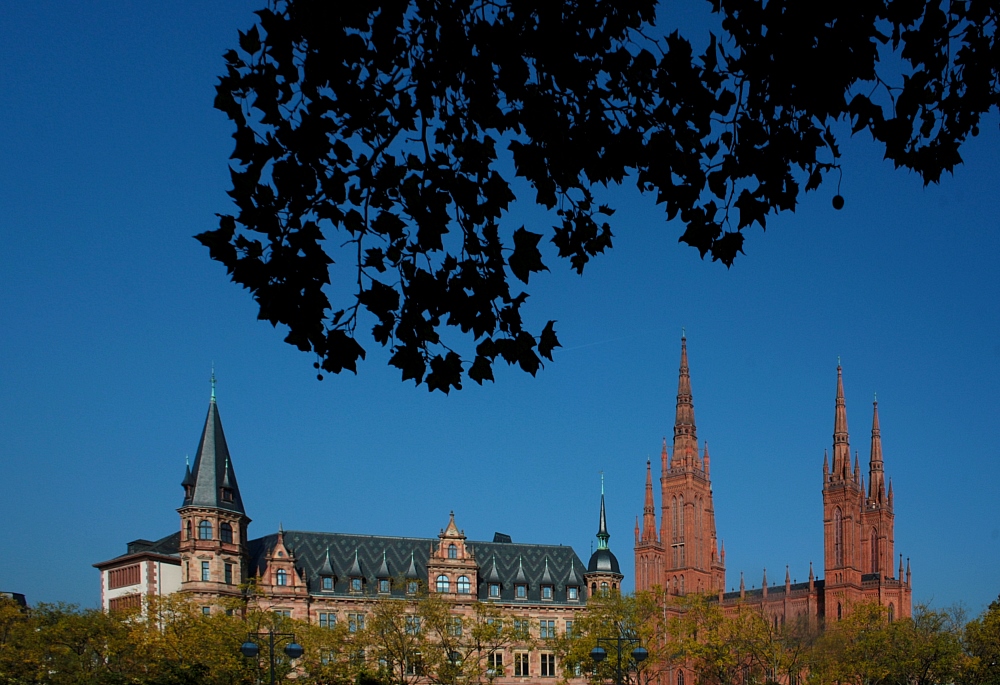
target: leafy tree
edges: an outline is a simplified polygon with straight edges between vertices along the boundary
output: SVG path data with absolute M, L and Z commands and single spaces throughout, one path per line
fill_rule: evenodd
M 607 188 L 629 183 L 664 207 L 666 220 L 680 219 L 681 241 L 728 266 L 743 249 L 744 230 L 796 206 L 801 192 L 815 189 L 841 168 L 838 134 L 867 132 L 889 160 L 933 183 L 961 162 L 960 148 L 998 102 L 997 24 L 1000 7 L 992 0 L 872 0 L 852 4 L 790 0 L 709 0 L 719 24 L 702 55 L 657 12 L 656 0 L 569 0 L 539 3 L 522 0 L 370 0 L 335 4 L 318 0 L 272 0 L 227 59 L 215 104 L 235 123 L 231 195 L 238 210 L 198 238 L 257 302 L 261 319 L 288 327 L 287 342 L 315 355 L 320 372 L 354 371 L 366 352 L 357 339 L 359 325 L 370 328 L 375 342 L 392 350 L 389 363 L 431 390 L 458 389 L 466 375 L 478 383 L 491 379 L 498 358 L 533 375 L 558 345 L 553 320 L 532 331 L 522 314 L 531 275 L 548 269 L 539 245 L 545 237 L 577 273 L 613 244 Z M 529 228 L 509 225 L 517 178 L 523 179 L 548 217 Z
M 963 644 L 969 659 L 960 680 L 966 685 L 1000 685 L 1000 597 L 997 598 L 981 616 L 971 621 L 965 627 Z
M 552 641 L 562 665 L 564 678 L 574 677 L 578 674 L 585 674 L 592 683 L 614 682 L 618 654 L 609 648 L 607 659 L 596 665 L 589 655 L 599 638 L 612 639 L 622 636 L 634 638 L 638 643 L 623 646 L 622 663 L 622 682 L 634 685 L 645 685 L 656 681 L 659 675 L 675 658 L 673 647 L 663 641 L 664 632 L 662 595 L 646 592 L 627 595 L 613 592 L 606 596 L 596 596 L 588 599 L 586 610 L 574 620 L 572 634 L 565 634 Z M 648 651 L 648 658 L 636 664 L 631 658 L 631 650 L 640 645 Z

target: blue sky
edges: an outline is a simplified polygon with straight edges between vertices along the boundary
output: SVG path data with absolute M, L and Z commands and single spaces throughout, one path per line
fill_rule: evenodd
M 632 588 L 633 525 L 642 507 L 645 463 L 672 429 L 681 326 L 687 329 L 699 438 L 710 441 L 718 534 L 726 543 L 729 586 L 759 583 L 763 568 L 779 580 L 787 563 L 798 581 L 822 561 L 821 464 L 832 437 L 837 356 L 843 361 L 852 446 L 868 457 L 872 393 L 878 393 L 886 467 L 896 494 L 895 549 L 912 559 L 915 602 L 962 603 L 977 613 L 1000 592 L 1000 523 L 996 458 L 1000 378 L 996 198 L 1000 189 L 1000 138 L 995 115 L 964 153 L 967 163 L 939 185 L 925 188 L 915 175 L 895 171 L 865 139 L 845 140 L 844 211 L 831 210 L 832 187 L 809 195 L 795 213 L 770 219 L 767 232 L 750 231 L 745 252 L 731 270 L 699 259 L 648 198 L 624 192 L 615 218 L 615 247 L 578 277 L 564 262 L 532 281 L 529 315 L 538 323 L 554 317 L 563 347 L 537 378 L 498 368 L 497 383 L 444 396 L 402 383 L 373 343 L 359 374 L 315 380 L 311 358 L 288 347 L 192 236 L 215 225 L 214 213 L 228 211 L 229 124 L 211 105 L 222 53 L 250 23 L 254 3 L 32 3 L 8 6 L 0 52 L 0 226 L 3 305 L 0 309 L 0 521 L 0 589 L 26 593 L 30 602 L 63 600 L 94 607 L 100 581 L 91 564 L 121 554 L 130 539 L 161 537 L 177 528 L 185 454 L 194 455 L 208 403 L 210 369 L 215 363 L 220 409 L 254 536 L 290 529 L 434 537 L 452 511 L 471 539 L 489 539 L 499 530 L 519 541 L 568 544 L 586 560 L 597 529 L 601 471 L 605 474 L 611 545 Z M 520 208 L 509 220 L 518 225 L 537 216 Z

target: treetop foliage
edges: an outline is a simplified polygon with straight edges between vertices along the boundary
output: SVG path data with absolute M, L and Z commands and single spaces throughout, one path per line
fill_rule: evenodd
M 729 267 L 743 250 L 744 228 L 766 225 L 768 215 L 795 209 L 801 192 L 814 190 L 841 167 L 837 124 L 868 134 L 892 162 L 934 182 L 961 162 L 960 148 L 998 101 L 997 4 L 991 0 L 869 0 L 852 4 L 787 0 L 709 0 L 720 26 L 701 55 L 670 24 L 669 10 L 650 0 L 571 0 L 539 3 L 522 0 L 360 0 L 343 4 L 315 0 L 273 0 L 228 53 L 215 104 L 236 126 L 231 172 L 235 213 L 220 215 L 219 227 L 197 237 L 259 305 L 259 318 L 288 327 L 287 342 L 316 356 L 319 372 L 355 371 L 365 355 L 357 328 L 372 322 L 371 335 L 406 379 L 446 393 L 467 378 L 490 381 L 498 358 L 533 375 L 559 344 L 552 321 L 532 331 L 522 313 L 531 276 L 548 268 L 539 245 L 544 237 L 577 273 L 612 245 L 614 207 L 602 200 L 603 188 L 630 182 L 663 207 L 666 221 L 680 220 L 680 241 Z M 510 226 L 516 177 L 524 180 L 555 225 Z

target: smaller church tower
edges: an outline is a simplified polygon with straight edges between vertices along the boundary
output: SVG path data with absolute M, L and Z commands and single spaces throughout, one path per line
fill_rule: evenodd
M 603 474 L 602 477 L 599 526 L 597 535 L 598 544 L 589 561 L 587 571 L 584 575 L 584 581 L 590 589 L 590 596 L 612 592 L 620 592 L 623 575 L 620 571 L 619 562 L 610 549 L 608 543 L 610 536 L 607 529 L 606 519 Z
M 213 372 L 210 405 L 193 467 L 188 467 L 183 481 L 184 501 L 179 509 L 181 529 L 179 551 L 181 559 L 181 591 L 202 594 L 206 597 L 240 596 L 239 586 L 249 576 L 248 527 L 250 520 L 246 514 L 225 438 L 215 396 L 215 377 Z

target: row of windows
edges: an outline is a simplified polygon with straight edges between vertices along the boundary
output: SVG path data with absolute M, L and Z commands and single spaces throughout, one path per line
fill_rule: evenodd
M 365 579 L 358 577 L 351 577 L 348 586 L 351 593 L 359 593 L 363 591 Z M 377 582 L 377 586 L 379 594 L 390 594 L 392 587 L 392 579 L 380 578 Z M 331 576 L 322 576 L 321 586 L 323 591 L 333 591 L 335 588 L 335 578 Z M 417 594 L 419 587 L 418 581 L 412 580 L 406 582 L 406 588 L 407 594 Z M 278 573 L 283 572 L 280 569 Z
M 209 561 L 200 561 L 200 580 L 204 582 L 209 582 L 212 580 L 211 575 L 211 565 Z M 230 585 L 234 584 L 234 564 L 225 562 L 223 579 L 225 584 Z M 190 569 L 186 566 L 186 575 L 190 580 Z
M 213 534 L 212 523 L 207 520 L 203 520 L 198 523 L 197 530 L 197 539 L 202 540 L 213 540 Z M 220 526 L 220 541 L 224 543 L 234 543 L 234 528 L 229 522 L 223 522 Z M 186 521 L 185 531 L 186 539 L 192 539 L 192 520 Z
M 108 571 L 108 588 L 113 589 L 133 585 L 138 585 L 141 581 L 141 573 L 139 563 L 125 567 Z

